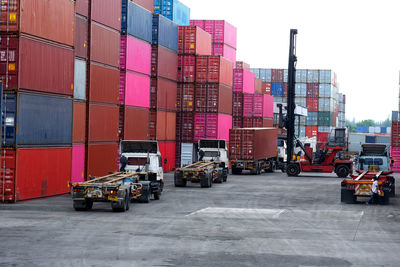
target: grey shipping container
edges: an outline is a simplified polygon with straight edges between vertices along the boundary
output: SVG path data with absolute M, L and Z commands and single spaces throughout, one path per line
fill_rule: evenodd
M 349 151 L 352 152 L 360 152 L 361 150 L 361 145 L 364 144 L 365 144 L 365 135 L 361 134 L 358 134 L 350 133 L 349 138 Z
M 399 112 L 397 111 L 392 111 L 392 121 L 398 121 L 399 119 Z
M 286 69 L 285 68 L 284 73 L 283 82 L 286 83 L 288 82 L 288 70 Z
M 307 83 L 318 83 L 319 81 L 319 71 L 317 70 L 307 70 Z
M 128 34 L 148 42 L 151 43 L 152 39 L 152 13 L 138 5 L 130 1 L 126 0 L 122 0 L 122 7 L 121 30 L 121 34 L 124 35 Z
M 379 136 L 376 136 L 375 142 L 379 144 L 389 144 L 391 143 L 391 139 L 390 136 L 383 136 L 377 135 Z
M 309 126 L 317 126 L 318 124 L 318 112 L 308 112 L 308 115 L 306 121 L 306 125 Z
M 303 83 L 296 83 L 295 86 L 295 93 L 296 97 L 306 97 L 307 95 L 307 84 Z
M 61 97 L 21 92 L 17 95 L 16 93 L 10 93 L 4 94 L 2 112 L 7 115 L 5 119 L 6 133 L 6 146 L 12 147 L 19 146 L 52 146 L 71 145 L 72 140 L 73 103 L 71 98 Z
M 320 70 L 319 73 L 319 82 L 322 83 L 328 84 L 332 83 L 333 79 L 333 72 L 330 70 Z
M 178 47 L 178 25 L 172 21 L 161 15 L 153 14 L 152 33 L 152 45 L 160 45 L 173 51 L 177 53 Z
M 259 78 L 264 82 L 271 82 L 272 80 L 272 70 L 270 69 L 260 69 L 260 76 Z
M 195 148 L 193 143 L 182 143 L 181 146 L 181 167 L 191 164 L 194 162 L 196 151 L 195 153 Z
M 259 70 L 261 69 L 255 68 L 250 68 L 250 71 L 255 74 L 255 78 L 258 78 L 259 80 L 260 76 L 260 71 Z
M 307 81 L 307 70 L 296 70 L 296 77 L 295 82 L 298 83 L 306 83 Z
M 295 100 L 295 104 L 302 107 L 306 107 L 306 98 L 304 97 L 298 97 L 296 96 Z
M 86 71 L 86 62 L 87 61 L 76 58 L 75 61 L 74 82 L 74 98 L 77 99 L 85 100 L 86 98 L 86 76 L 87 78 Z

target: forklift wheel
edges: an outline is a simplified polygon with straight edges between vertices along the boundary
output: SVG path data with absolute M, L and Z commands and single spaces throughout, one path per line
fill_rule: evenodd
M 286 172 L 288 176 L 297 176 L 300 172 L 300 170 L 298 164 L 289 164 L 286 169 Z
M 336 173 L 338 177 L 343 178 L 347 177 L 350 173 L 350 168 L 346 165 L 339 165 L 336 169 Z

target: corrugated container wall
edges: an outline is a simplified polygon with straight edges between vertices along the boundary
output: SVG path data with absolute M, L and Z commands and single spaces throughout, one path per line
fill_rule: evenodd
M 177 24 L 179 25 L 186 26 L 190 24 L 190 9 L 179 1 L 177 0 L 154 0 L 154 13 L 159 14 L 160 14 L 173 21 Z
M 138 5 L 128 0 L 122 0 L 122 12 L 121 35 L 126 35 L 127 34 L 143 40 L 147 42 L 151 43 L 152 39 L 152 17 L 153 19 L 152 13 Z
M 175 52 L 179 51 L 178 50 L 178 25 L 166 18 L 161 15 L 153 14 L 152 25 L 152 45 L 160 45 L 165 47 Z
M 106 26 L 114 29 L 120 32 L 121 28 L 121 0 L 112 0 L 114 1 L 106 0 L 91 0 L 91 17 L 92 21 L 95 21 Z

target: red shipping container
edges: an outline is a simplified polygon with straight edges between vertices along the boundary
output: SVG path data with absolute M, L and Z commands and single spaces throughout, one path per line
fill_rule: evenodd
M 194 127 L 194 141 L 198 141 L 200 139 L 219 139 L 228 140 L 229 136 L 229 131 L 232 127 L 232 117 L 231 115 L 211 113 L 195 113 L 194 120 L 195 120 Z
M 59 46 L 25 37 L 8 37 L 2 36 L 0 39 L 0 79 L 4 81 L 8 78 L 8 83 L 4 89 L 11 90 L 16 90 L 19 88 L 28 90 L 39 91 L 73 96 L 74 72 L 74 53 L 72 49 L 63 46 Z
M 271 95 L 271 83 L 263 82 L 262 85 L 262 94 Z
M 254 89 L 255 93 L 260 94 L 262 94 L 263 90 L 262 89 L 262 80 L 257 78 L 255 78 L 254 87 Z
M 243 120 L 243 128 L 262 128 L 263 126 L 263 118 L 252 118 L 244 117 Z
M 176 144 L 175 149 L 175 168 L 179 168 L 181 164 L 181 142 L 178 141 L 174 144 Z
M 151 55 L 151 77 L 160 77 L 172 80 L 173 81 L 177 81 L 178 59 L 178 55 L 174 52 L 161 46 L 157 46 L 153 45 Z
M 252 94 L 243 94 L 243 116 L 249 118 L 250 118 L 253 116 L 254 106 L 254 95 Z M 246 127 L 245 125 L 244 127 Z
M 283 97 L 287 97 L 288 93 L 288 84 L 287 83 L 283 83 Z
M 120 72 L 116 69 L 101 65 L 91 63 L 90 66 L 90 81 L 89 100 L 92 102 L 99 102 L 104 103 L 119 104 L 119 94 Z
M 158 77 L 160 78 L 151 78 L 150 95 L 150 108 L 168 111 L 176 111 L 177 89 L 177 83 L 174 81 Z
M 161 155 L 162 159 L 163 171 L 166 172 L 172 171 L 175 167 L 175 155 L 176 143 L 174 142 L 158 142 L 159 148 Z M 165 161 L 166 159 L 166 163 Z
M 154 11 L 154 0 L 129 0 L 131 1 L 140 6 L 141 6 L 149 11 L 153 13 Z
M 0 202 L 15 202 L 15 176 L 16 170 L 15 172 L 16 150 L 1 150 L 0 161 L 1 166 L 0 175 L 1 173 L 0 180 Z
M 310 138 L 315 137 L 317 137 L 318 131 L 318 126 L 306 126 L 306 136 Z
M 106 144 L 102 143 L 89 143 L 88 146 L 87 172 L 87 177 L 91 176 L 95 176 L 95 177 L 108 175 L 110 172 L 114 172 L 118 171 L 118 153 L 119 143 L 110 143 Z
M 75 52 L 75 56 L 87 59 L 88 55 L 87 56 L 88 48 L 88 23 L 87 19 L 77 15 L 76 17 L 75 15 L 75 32 L 74 30 L 75 35 L 74 44 Z
M 250 71 L 250 64 L 246 63 L 242 61 L 236 61 L 235 68 L 237 69 L 241 69 L 245 70 Z
M 74 22 L 75 18 L 74 7 L 75 3 L 73 1 L 65 0 L 39 1 L 25 0 L 7 0 L 1 2 L 0 28 L 1 32 L 13 33 L 20 32 L 35 36 L 70 46 L 71 48 L 73 46 L 74 34 Z
M 242 117 L 233 117 L 233 123 L 232 127 L 235 128 L 243 128 L 243 122 L 244 118 Z
M 211 48 L 212 50 L 211 41 L 211 35 L 206 32 L 200 28 L 195 26 L 179 26 L 178 31 L 178 54 L 195 55 L 211 55 Z
M 329 133 L 322 132 L 318 132 L 317 137 L 317 142 L 319 146 L 321 149 L 325 149 L 327 145 Z
M 233 63 L 219 56 L 198 56 L 196 60 L 196 82 L 201 83 L 221 83 L 226 85 L 232 88 L 233 76 Z
M 319 98 L 306 98 L 306 106 L 308 110 L 308 112 L 318 112 L 319 102 Z
M 233 112 L 232 111 L 234 117 L 235 116 L 243 117 L 243 102 L 244 94 L 242 93 L 233 93 L 233 108 L 232 106 Z
M 193 142 L 194 136 L 194 114 L 190 112 L 178 112 L 176 115 L 176 140 L 179 140 L 183 142 Z
M 232 48 L 236 48 L 237 38 L 237 31 L 235 27 L 227 22 L 223 20 L 205 20 L 203 25 L 205 31 L 211 34 L 212 36 L 212 41 L 215 43 L 223 43 L 228 45 L 232 47 Z
M 252 160 L 265 159 L 277 156 L 277 142 L 278 130 L 275 128 L 257 128 L 250 129 L 242 128 L 243 129 L 237 128 L 239 129 L 231 129 L 229 132 L 229 142 L 230 160 Z
M 184 83 L 182 84 L 178 84 L 177 87 L 177 104 L 176 102 L 177 111 L 194 112 L 195 94 L 194 96 L 195 91 L 195 87 L 194 83 Z
M 89 131 L 88 142 L 105 142 L 118 141 L 119 139 L 118 129 L 119 123 L 119 110 L 118 106 L 109 105 L 101 104 L 97 104 L 89 103 Z
M 91 0 L 91 19 L 99 23 L 112 28 L 120 32 L 121 26 L 121 6 L 122 8 L 121 0 L 112 0 L 114 1 L 106 0 Z
M 263 123 L 262 127 L 273 127 L 273 118 L 263 118 Z
M 120 33 L 114 30 L 105 27 L 99 24 L 93 22 L 91 28 L 91 43 L 90 41 L 91 49 L 91 60 L 111 66 L 118 68 L 120 67 Z
M 123 134 L 122 138 L 126 140 L 148 140 L 149 128 L 149 116 L 150 114 L 148 109 L 138 107 L 124 106 L 124 116 L 122 119 L 124 122 Z
M 0 202 L 13 202 L 51 196 L 68 193 L 70 189 L 68 184 L 71 180 L 72 156 L 72 147 L 49 148 L 21 148 L 16 150 L 5 150 L 6 157 L 1 159 L 2 169 L 2 174 L 0 180 L 0 191 L 1 195 Z M 4 150 L 1 150 L 1 156 L 4 157 Z M 4 191 L 4 200 L 3 197 L 3 189 Z
M 168 141 L 175 141 L 176 135 L 176 112 L 156 111 L 150 111 L 149 128 L 149 140 Z
M 86 139 L 86 102 L 74 102 L 73 105 L 73 143 L 85 143 Z
M 232 89 L 222 84 L 196 84 L 195 95 L 195 111 L 201 113 L 201 112 L 212 113 L 222 113 L 232 115 Z
M 271 72 L 271 82 L 276 83 L 274 82 L 278 83 L 282 83 L 284 79 L 284 70 L 282 69 L 272 69 Z
M 89 0 L 76 0 L 75 3 L 75 11 L 76 13 L 81 15 L 85 17 L 88 17 L 89 9 Z
M 391 146 L 394 147 L 400 147 L 400 122 L 396 121 L 392 121 L 391 128 Z
M 310 83 L 308 84 L 307 85 L 307 98 L 318 98 L 319 96 L 319 84 L 317 83 Z
M 185 56 L 179 55 L 178 58 L 178 72 L 177 70 L 178 77 L 178 81 L 181 82 L 194 83 L 196 78 L 196 57 L 194 56 Z

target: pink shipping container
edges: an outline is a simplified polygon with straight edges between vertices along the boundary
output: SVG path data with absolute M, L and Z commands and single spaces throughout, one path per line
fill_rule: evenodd
M 232 110 L 233 116 L 237 116 L 242 117 L 243 115 L 243 93 L 233 93 L 233 102 L 232 100 L 233 105 Z
M 185 82 L 190 83 L 195 82 L 196 74 L 196 57 L 194 56 L 185 56 L 179 55 L 178 58 L 178 82 Z
M 273 97 L 271 96 L 260 94 L 253 95 L 251 94 L 244 94 L 243 101 L 243 116 L 246 117 L 263 117 L 272 118 L 273 116 Z
M 229 131 L 232 127 L 232 116 L 230 115 L 210 113 L 196 113 L 194 117 L 194 141 L 199 141 L 197 140 L 206 138 L 211 139 L 220 139 L 229 140 Z
M 212 55 L 217 56 L 222 56 L 230 61 L 234 63 L 236 62 L 236 49 L 229 46 L 225 44 L 215 43 L 213 43 L 212 48 Z
M 73 145 L 72 150 L 72 174 L 71 181 L 74 182 L 83 182 L 84 180 L 85 160 L 85 145 Z
M 202 29 L 198 27 L 192 26 L 179 26 L 178 37 L 178 54 L 205 55 L 211 55 L 212 51 L 212 47 L 211 44 L 212 42 L 210 34 L 209 34 Z
M 246 63 L 242 61 L 237 61 L 236 64 L 235 68 L 238 69 L 243 69 L 249 71 L 250 69 L 250 64 Z
M 254 95 L 252 94 L 244 94 L 243 97 L 243 116 L 246 117 L 253 117 L 253 109 Z
M 391 147 L 391 157 L 392 157 L 394 161 L 393 165 L 391 169 L 393 172 L 400 173 L 400 147 Z
M 255 77 L 254 73 L 251 72 L 246 70 L 240 69 L 234 69 L 233 90 L 233 92 L 244 93 L 254 94 L 255 82 Z
M 129 72 L 120 72 L 120 104 L 123 105 L 133 106 L 140 107 L 149 108 L 150 104 L 150 77 L 146 75 L 127 71 Z
M 204 24 L 204 30 L 212 35 L 212 41 L 215 43 L 223 43 L 228 45 L 232 47 L 232 48 L 236 48 L 237 40 L 237 32 L 236 28 L 232 25 L 223 20 L 206 20 Z
M 130 36 L 121 36 L 120 61 L 120 66 L 121 70 L 129 70 L 148 75 L 150 75 L 151 65 L 151 45 L 143 41 L 137 39 Z

